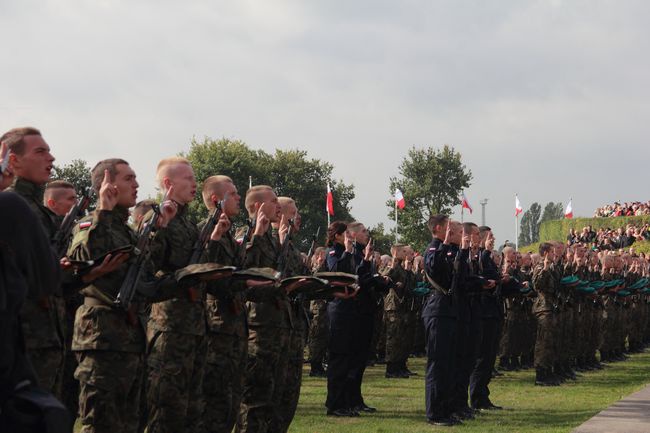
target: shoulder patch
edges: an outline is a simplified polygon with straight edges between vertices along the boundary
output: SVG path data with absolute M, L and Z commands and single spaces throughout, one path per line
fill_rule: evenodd
M 436 248 L 435 247 L 429 248 L 428 252 L 429 250 L 431 252 L 432 251 L 436 251 Z
M 92 222 L 90 221 L 86 221 L 79 223 L 79 228 L 80 230 L 87 229 L 92 225 Z
M 330 256 L 334 256 L 336 254 L 335 250 L 331 250 L 329 253 Z

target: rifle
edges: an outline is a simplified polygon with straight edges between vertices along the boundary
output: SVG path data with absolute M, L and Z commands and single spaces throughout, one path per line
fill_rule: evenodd
M 307 263 L 309 264 L 311 260 L 312 254 L 313 256 L 315 244 L 319 236 L 321 227 L 319 226 L 316 232 L 313 236 L 311 242 L 310 247 L 307 254 L 307 259 L 308 259 Z
M 279 278 L 281 279 L 286 277 L 288 263 L 289 247 L 293 232 L 294 226 L 294 220 L 289 218 L 289 228 L 284 241 L 281 246 L 282 250 L 277 262 L 277 269 L 279 273 Z
M 135 295 L 145 263 L 148 259 L 150 255 L 150 245 L 153 238 L 153 234 L 161 217 L 161 211 L 159 203 L 152 205 L 153 214 L 150 220 L 144 225 L 140 231 L 134 251 L 135 260 L 131 262 L 128 268 L 126 276 L 121 285 L 116 299 L 114 303 L 116 307 L 128 310 Z M 161 203 L 167 199 L 166 193 Z
M 58 258 L 62 258 L 66 256 L 72 230 L 77 219 L 83 216 L 90 203 L 91 199 L 90 193 L 86 190 L 82 194 L 81 198 L 68 212 L 65 216 L 59 228 L 55 234 L 52 243 L 54 249 Z
M 256 226 L 256 218 L 249 218 L 246 223 L 248 227 L 242 239 L 242 243 L 243 248 L 240 249 L 240 265 L 242 268 L 245 264 L 247 245 L 251 238 Z
M 196 242 L 193 248 L 193 252 L 191 256 L 189 264 L 197 264 L 201 259 L 203 253 L 210 239 L 212 233 L 217 225 L 224 208 L 226 200 L 228 196 L 226 193 L 221 201 L 215 201 L 215 208 L 211 213 L 206 223 L 202 229 Z

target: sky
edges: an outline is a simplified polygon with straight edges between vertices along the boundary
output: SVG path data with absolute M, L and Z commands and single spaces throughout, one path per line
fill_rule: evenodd
M 300 149 L 335 166 L 334 177 L 356 186 L 352 214 L 365 224 L 391 223 L 385 203 L 392 193 L 387 187 L 409 147 L 453 145 L 474 175 L 466 194 L 475 211 L 468 219 L 480 222 L 480 200 L 487 197 L 486 220 L 500 242 L 515 237 L 514 194 L 526 209 L 532 202 L 573 201 L 574 214 L 589 217 L 597 206 L 619 200 L 648 200 L 650 100 L 650 2 L 642 0 L 502 0 L 495 2 L 456 0 L 403 1 L 362 0 L 294 1 L 44 0 L 0 1 L 0 131 L 27 124 L 41 129 L 60 165 L 79 157 L 92 164 L 105 157 L 127 158 L 140 178 L 140 197 L 154 193 L 157 160 L 188 149 L 192 137 L 236 138 L 259 150 Z

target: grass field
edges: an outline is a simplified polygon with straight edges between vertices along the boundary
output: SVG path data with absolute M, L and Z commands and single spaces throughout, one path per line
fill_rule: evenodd
M 371 367 L 367 370 L 364 382 L 363 393 L 367 403 L 378 408 L 378 413 L 357 418 L 335 418 L 325 416 L 326 380 L 310 378 L 306 369 L 298 411 L 290 430 L 291 433 L 410 433 L 440 431 L 457 432 L 535 432 L 544 433 L 569 432 L 604 408 L 650 383 L 650 352 L 631 356 L 629 360 L 611 364 L 601 371 L 584 373 L 578 381 L 567 383 L 559 387 L 542 388 L 533 386 L 534 374 L 532 370 L 508 373 L 494 380 L 491 385 L 491 399 L 495 404 L 503 406 L 504 410 L 480 414 L 476 419 L 454 427 L 435 427 L 425 423 L 424 408 L 424 359 L 410 359 L 410 369 L 419 373 L 408 379 L 388 379 L 383 378 L 384 366 Z

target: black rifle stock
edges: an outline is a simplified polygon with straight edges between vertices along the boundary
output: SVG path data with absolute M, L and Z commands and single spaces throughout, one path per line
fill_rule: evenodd
M 211 213 L 205 225 L 202 229 L 196 242 L 193 248 L 193 252 L 189 264 L 196 264 L 200 261 L 204 251 L 210 240 L 212 232 L 217 225 L 223 211 L 224 205 L 227 198 L 227 193 L 222 200 L 215 202 L 215 208 Z
M 245 264 L 247 245 L 251 238 L 256 226 L 256 217 L 252 217 L 247 220 L 247 229 L 242 239 L 242 247 L 240 250 L 240 265 L 242 268 Z
M 316 232 L 313 236 L 311 242 L 310 247 L 307 254 L 307 259 L 308 259 L 307 263 L 310 264 L 312 256 L 313 256 L 315 244 L 316 243 L 319 236 L 321 227 L 319 225 Z
M 145 265 L 145 261 L 149 258 L 151 241 L 157 225 L 161 217 L 161 212 L 160 205 L 156 204 L 152 206 L 153 216 L 141 229 L 134 252 L 135 260 L 128 266 L 127 274 L 120 287 L 119 292 L 115 301 L 115 305 L 125 310 L 129 309 L 135 295 L 142 271 Z
M 81 199 L 68 211 L 63 220 L 52 241 L 52 245 L 59 259 L 66 256 L 72 230 L 77 219 L 83 216 L 90 203 L 91 199 L 90 195 L 86 190 L 82 195 Z

